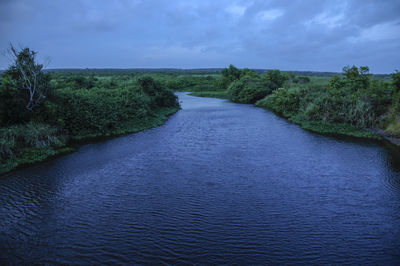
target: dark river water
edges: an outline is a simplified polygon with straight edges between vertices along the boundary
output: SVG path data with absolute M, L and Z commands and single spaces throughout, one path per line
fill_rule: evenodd
M 400 158 L 394 151 L 377 143 L 327 137 L 307 132 L 265 110 L 248 105 L 239 105 L 220 99 L 198 98 L 179 93 L 183 109 L 171 117 L 164 126 L 94 144 L 84 145 L 75 153 L 9 174 L 0 179 L 0 263 L 85 264 L 252 264 L 343 264 L 400 265 Z

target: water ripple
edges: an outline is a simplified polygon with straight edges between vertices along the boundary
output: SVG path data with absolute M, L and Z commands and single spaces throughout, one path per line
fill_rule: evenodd
M 340 140 L 309 133 L 264 110 L 248 105 L 236 105 L 223 100 L 198 98 L 179 93 L 184 108 L 161 127 L 101 143 L 83 146 L 76 153 L 10 174 L 0 180 L 0 262 L 19 264 L 242 264 L 333 264 L 400 265 L 400 157 L 384 147 L 369 142 Z

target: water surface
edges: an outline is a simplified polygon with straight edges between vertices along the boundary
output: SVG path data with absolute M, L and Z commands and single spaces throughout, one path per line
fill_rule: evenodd
M 393 151 L 375 143 L 332 138 L 307 132 L 265 110 L 248 105 L 233 104 L 225 100 L 193 97 L 179 93 L 183 109 L 171 117 L 164 126 L 99 143 L 82 146 L 77 152 L 64 157 L 11 173 L 0 179 L 0 262 L 25 263 L 61 263 L 65 264 L 130 263 L 266 264 L 277 263 L 399 265 L 400 259 L 400 159 Z

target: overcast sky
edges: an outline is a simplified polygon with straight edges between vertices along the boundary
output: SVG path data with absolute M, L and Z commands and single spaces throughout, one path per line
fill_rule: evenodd
M 26 46 L 39 52 L 39 59 L 51 57 L 49 68 L 192 68 L 225 67 L 232 63 L 238 67 L 261 68 L 277 68 L 283 70 L 340 71 L 344 65 L 368 65 L 373 73 L 390 73 L 400 68 L 400 0 L 359 0 L 355 1 L 313 0 L 185 0 L 9 0 L 0 0 L 0 50 L 5 51 L 10 42 L 17 46 Z M 9 63 L 5 57 L 1 57 L 0 68 L 5 69 Z

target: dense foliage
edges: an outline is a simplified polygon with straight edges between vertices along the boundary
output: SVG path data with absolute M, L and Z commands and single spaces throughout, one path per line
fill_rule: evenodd
M 288 77 L 280 72 L 279 70 L 270 70 L 261 76 L 255 72 L 246 68 L 242 70 L 238 69 L 231 64 L 228 69 L 223 69 L 221 72 L 222 75 L 218 82 L 220 88 L 225 88 L 228 96 L 231 101 L 241 103 L 254 103 L 278 88 L 283 86 Z
M 373 127 L 385 122 L 380 119 L 387 110 L 392 101 L 392 96 L 393 90 L 389 83 L 375 80 L 371 80 L 368 67 L 359 67 L 344 67 L 342 76 L 333 76 L 327 85 L 292 86 L 278 89 L 271 94 L 257 103 L 257 106 L 268 108 L 279 114 L 293 119 L 299 121 L 315 121 L 339 123 L 344 123 L 361 128 Z
M 388 132 L 395 135 L 400 134 L 400 122 L 397 115 L 400 111 L 400 73 L 396 72 L 392 74 L 392 83 L 383 76 L 371 76 L 368 67 L 347 66 L 343 68 L 343 73 L 339 75 L 330 73 L 319 76 L 312 75 L 308 76 L 297 76 L 291 72 L 283 73 L 278 70 L 270 70 L 265 73 L 260 74 L 248 69 L 239 70 L 230 64 L 229 68 L 223 69 L 218 81 L 220 92 L 208 92 L 194 95 L 220 95 L 238 103 L 254 103 L 258 106 L 270 109 L 278 114 L 288 118 L 292 121 L 301 124 L 303 128 L 325 133 L 336 133 L 362 137 L 373 137 L 377 136 L 363 129 L 374 127 L 386 128 Z
M 267 95 L 268 91 L 269 90 L 265 87 L 265 83 L 262 79 L 258 77 L 245 76 L 232 82 L 229 86 L 227 90 L 227 94 L 229 95 L 229 99 L 235 102 L 242 103 L 254 103 L 259 100 L 263 98 Z
M 45 74 L 42 70 L 42 66 L 34 62 L 35 53 L 26 48 L 17 53 L 17 61 L 2 76 L 0 90 L 0 172 L 13 168 L 21 162 L 31 162 L 43 157 L 57 153 L 56 151 L 65 146 L 69 140 L 125 133 L 139 130 L 160 124 L 162 119 L 179 108 L 179 104 L 176 96 L 164 83 L 149 76 L 129 74 L 95 75 L 72 75 L 68 73 Z M 28 68 L 33 65 L 38 72 L 34 74 L 41 80 L 36 87 L 36 93 L 42 94 L 40 101 L 34 97 L 35 102 L 29 105 L 30 92 L 26 87 L 26 83 L 33 82 L 34 76 L 28 77 L 29 81 L 24 80 L 25 73 L 20 70 Z M 21 56 L 30 58 L 21 61 Z

